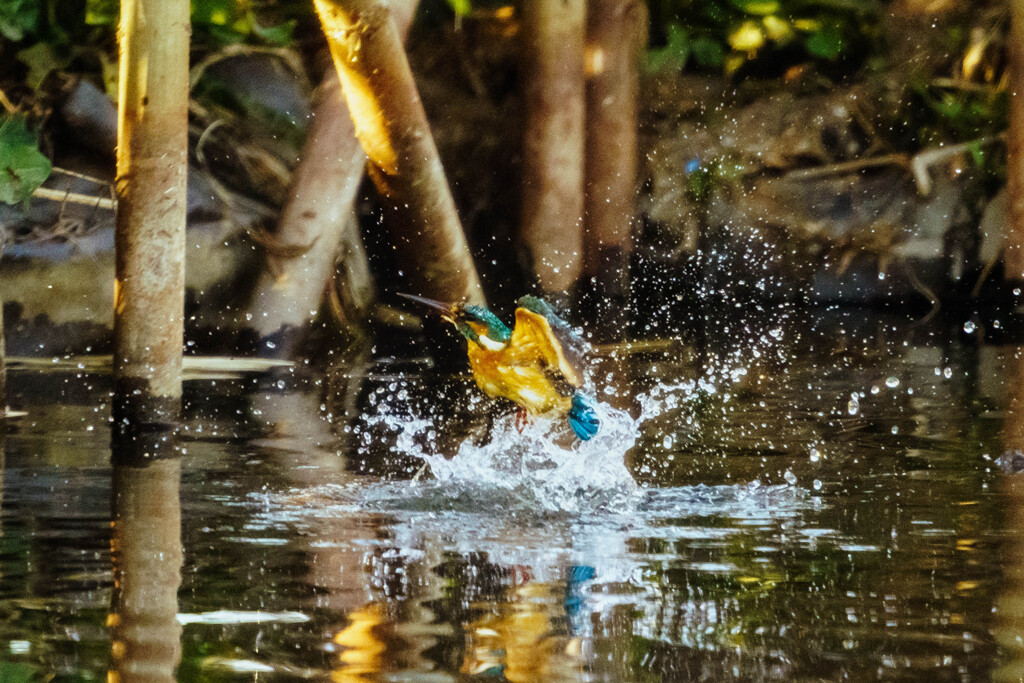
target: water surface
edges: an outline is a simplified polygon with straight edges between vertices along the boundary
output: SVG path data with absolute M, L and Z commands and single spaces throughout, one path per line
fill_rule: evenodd
M 180 656 L 177 677 L 181 681 L 306 680 L 367 681 L 989 680 L 1010 662 L 998 610 L 1018 593 L 1004 578 L 1004 548 L 1019 541 L 1005 527 L 998 465 L 1004 416 L 1003 366 L 1010 349 L 981 343 L 971 335 L 836 315 L 823 322 L 726 331 L 698 346 L 668 339 L 604 350 L 592 373 L 606 415 L 601 439 L 575 446 L 561 425 L 536 422 L 519 435 L 509 415 L 479 396 L 468 378 L 435 371 L 427 361 L 377 358 L 320 372 L 305 368 L 195 373 L 188 381 L 179 456 L 111 467 L 108 372 L 92 360 L 72 358 L 12 366 L 10 404 L 27 415 L 11 422 L 5 442 L 0 527 L 0 680 L 102 681 L 114 670 L 126 681 L 145 664 L 157 673 Z

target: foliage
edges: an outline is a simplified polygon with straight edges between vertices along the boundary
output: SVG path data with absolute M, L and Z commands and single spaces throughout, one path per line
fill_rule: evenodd
M 457 16 L 461 17 L 468 16 L 472 10 L 472 5 L 470 0 L 446 0 L 451 9 L 455 14 Z
M 651 0 L 652 32 L 649 66 L 652 70 L 671 67 L 680 68 L 691 65 L 701 69 L 721 69 L 731 74 L 745 67 L 769 64 L 774 68 L 785 68 L 799 62 L 813 60 L 822 63 L 859 62 L 866 50 L 877 21 L 878 0 Z
M 211 40 L 217 44 L 224 45 L 242 42 L 261 42 L 273 45 L 284 45 L 290 42 L 297 22 L 295 18 L 274 23 L 263 16 L 274 12 L 276 3 L 263 2 L 259 3 L 254 0 L 192 0 L 191 15 L 192 26 L 198 37 Z M 116 26 L 119 16 L 119 0 L 86 0 L 85 19 L 86 24 L 112 27 Z M 292 11 L 299 3 L 287 3 Z
M 41 672 L 33 665 L 21 662 L 13 662 L 0 660 L 0 681 L 7 683 L 35 683 L 50 680 L 51 676 L 45 675 Z
M 215 43 L 223 45 L 245 42 L 259 42 L 279 46 L 289 44 L 298 20 L 293 18 L 275 23 L 262 17 L 261 10 L 273 11 L 268 3 L 258 3 L 253 0 L 193 0 L 191 18 L 194 30 L 197 30 Z
M 0 34 L 10 41 L 20 41 L 28 34 L 32 34 L 38 22 L 39 16 L 39 3 L 35 0 L 0 0 Z
M 51 169 L 51 162 L 38 149 L 38 136 L 28 130 L 24 119 L 19 117 L 10 117 L 0 123 L 0 201 L 10 204 L 26 201 L 31 195 L 49 176 Z
M 58 0 L 0 0 L 0 34 L 9 41 L 14 55 L 5 52 L 0 57 L 15 57 L 24 67 L 23 83 L 34 91 L 39 91 L 51 73 L 65 71 L 100 76 L 112 96 L 116 94 L 117 63 L 116 54 L 116 33 L 120 8 L 119 0 L 79 0 L 70 2 Z M 192 0 L 193 45 L 212 50 L 242 42 L 277 46 L 290 45 L 299 18 L 313 17 L 311 3 L 294 0 Z

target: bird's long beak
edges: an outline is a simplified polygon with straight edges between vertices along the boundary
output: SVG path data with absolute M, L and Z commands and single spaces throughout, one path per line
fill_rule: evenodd
M 403 293 L 397 293 L 399 296 L 427 307 L 437 312 L 445 319 L 451 321 L 454 319 L 453 315 L 454 313 L 452 305 L 439 301 L 419 296 Z

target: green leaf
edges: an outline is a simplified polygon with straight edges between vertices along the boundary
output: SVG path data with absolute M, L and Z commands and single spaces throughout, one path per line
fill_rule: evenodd
M 24 201 L 44 182 L 51 172 L 51 162 L 38 150 L 38 136 L 28 130 L 24 119 L 11 117 L 4 120 L 0 127 L 0 201 L 10 204 Z
M 117 58 L 108 56 L 105 52 L 100 51 L 96 53 L 101 65 L 101 74 L 105 91 L 112 101 L 117 102 L 119 94 L 118 92 L 119 80 L 119 64 Z
M 0 34 L 12 41 L 19 41 L 29 34 L 34 34 L 38 23 L 40 3 L 38 0 L 0 0 Z
M 984 167 L 986 159 L 985 151 L 982 145 L 979 141 L 975 140 L 969 144 L 968 149 L 971 155 L 973 161 L 977 167 L 982 168 Z
M 738 9 L 747 14 L 761 16 L 766 16 L 779 13 L 781 8 L 779 0 L 730 0 L 731 4 Z
M 472 11 L 471 0 L 446 0 L 456 16 L 465 17 L 469 15 Z
M 690 55 L 691 43 L 687 30 L 674 22 L 666 27 L 667 41 L 665 46 L 650 50 L 648 54 L 648 69 L 653 73 L 670 64 L 677 68 L 682 68 L 685 64 Z
M 86 0 L 85 15 L 85 24 L 96 26 L 113 26 L 117 24 L 119 19 L 119 0 Z
M 845 41 L 838 27 L 834 26 L 826 26 L 808 36 L 806 43 L 807 50 L 813 55 L 830 60 L 836 59 L 844 50 L 846 46 Z
M 26 84 L 34 90 L 38 90 L 46 78 L 52 71 L 61 69 L 67 64 L 66 60 L 57 56 L 50 44 L 45 42 L 39 42 L 17 53 L 17 59 L 27 66 L 29 70 L 26 79 Z
M 705 36 L 701 36 L 694 39 L 691 46 L 694 57 L 697 63 L 702 67 L 707 67 L 716 68 L 721 66 L 724 61 L 725 50 L 721 42 L 712 38 Z
M 244 7 L 249 4 L 243 0 L 193 0 L 191 11 L 191 20 L 193 24 L 204 25 L 211 27 L 220 27 L 244 35 L 249 33 L 251 28 L 248 13 Z
M 40 674 L 39 670 L 34 666 L 30 664 L 21 662 L 12 662 L 0 660 L 0 681 L 7 683 L 32 683 L 37 681 L 46 680 Z

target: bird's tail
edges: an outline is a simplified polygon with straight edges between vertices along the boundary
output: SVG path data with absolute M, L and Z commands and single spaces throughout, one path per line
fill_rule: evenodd
M 579 439 L 586 441 L 594 437 L 600 428 L 600 419 L 597 413 L 595 400 L 582 392 L 577 391 L 572 398 L 572 406 L 568 413 L 569 422 L 572 429 Z

